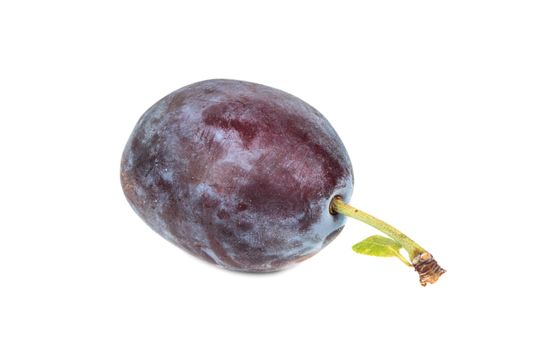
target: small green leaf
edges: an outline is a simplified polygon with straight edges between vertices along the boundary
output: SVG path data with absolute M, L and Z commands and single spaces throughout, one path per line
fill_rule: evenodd
M 399 243 L 389 238 L 377 235 L 369 237 L 358 243 L 353 246 L 352 249 L 359 254 L 382 257 L 396 257 L 400 259 L 405 265 L 411 266 L 410 262 L 399 252 L 402 247 Z

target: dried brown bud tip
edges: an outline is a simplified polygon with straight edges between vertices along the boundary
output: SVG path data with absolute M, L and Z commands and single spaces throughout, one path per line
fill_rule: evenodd
M 422 286 L 426 286 L 427 282 L 433 284 L 438 280 L 440 276 L 447 271 L 441 268 L 431 254 L 425 252 L 415 257 L 412 262 L 415 269 L 420 275 L 420 282 Z

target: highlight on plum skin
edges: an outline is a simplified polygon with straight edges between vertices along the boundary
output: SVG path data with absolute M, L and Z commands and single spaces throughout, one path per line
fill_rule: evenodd
M 269 272 L 284 269 L 317 253 L 337 236 L 344 226 L 345 215 L 332 215 L 329 210 L 332 199 L 337 195 L 348 201 L 352 195 L 353 181 L 352 165 L 344 146 L 335 131 L 323 115 L 303 101 L 282 91 L 262 85 L 241 81 L 220 79 L 198 82 L 180 89 L 163 98 L 145 112 L 135 127 L 126 145 L 121 162 L 121 182 L 126 197 L 137 214 L 155 231 L 173 243 L 201 259 L 231 270 L 251 272 Z

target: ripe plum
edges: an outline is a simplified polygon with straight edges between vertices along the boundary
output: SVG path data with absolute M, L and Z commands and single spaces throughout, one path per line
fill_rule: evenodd
M 343 227 L 345 219 L 343 215 L 332 215 L 329 210 L 332 199 L 337 195 L 348 201 L 352 195 L 353 180 L 352 167 L 346 150 L 337 134 L 325 117 L 308 104 L 296 97 L 279 90 L 254 83 L 232 80 L 207 80 L 189 85 L 166 96 L 145 112 L 135 127 L 124 151 L 121 164 L 121 182 L 128 201 L 140 217 L 153 229 L 172 243 L 207 261 L 232 270 L 255 272 L 266 272 L 280 270 L 315 254 L 336 237 Z

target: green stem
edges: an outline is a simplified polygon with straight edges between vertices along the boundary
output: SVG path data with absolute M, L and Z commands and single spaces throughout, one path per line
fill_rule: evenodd
M 384 233 L 394 240 L 398 242 L 407 252 L 411 261 L 418 255 L 422 254 L 426 250 L 397 229 L 383 221 L 361 210 L 355 208 L 347 204 L 341 198 L 337 197 L 332 201 L 332 210 L 337 213 L 345 215 L 363 222 L 375 228 Z
M 355 208 L 347 204 L 339 197 L 335 197 L 331 203 L 330 210 L 334 213 L 341 214 L 361 221 L 379 230 L 400 244 L 407 252 L 414 268 L 420 275 L 420 282 L 424 287 L 428 282 L 433 283 L 437 281 L 440 276 L 446 271 L 440 267 L 429 252 L 428 252 L 418 244 L 397 229 L 390 225 L 361 210 Z

